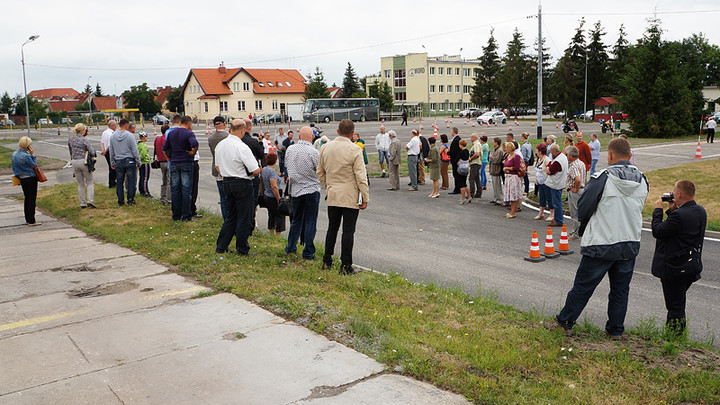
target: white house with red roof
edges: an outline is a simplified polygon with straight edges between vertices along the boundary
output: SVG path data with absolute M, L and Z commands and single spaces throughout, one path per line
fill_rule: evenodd
M 237 118 L 255 116 L 262 114 L 288 112 L 288 104 L 302 103 L 306 86 L 304 77 L 296 69 L 260 69 L 228 68 L 221 66 L 217 68 L 191 69 L 182 87 L 185 110 L 185 114 L 200 120 L 209 120 L 218 115 L 229 116 Z M 297 120 L 301 117 L 291 117 Z

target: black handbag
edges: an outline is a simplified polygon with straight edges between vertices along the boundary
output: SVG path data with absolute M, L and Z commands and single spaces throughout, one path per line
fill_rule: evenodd
M 90 172 L 94 172 L 95 171 L 95 167 L 96 159 L 94 156 L 90 155 L 90 153 L 86 151 L 85 154 L 85 164 L 88 168 L 89 173 Z
M 278 203 L 278 212 L 280 215 L 292 217 L 292 207 L 290 197 L 290 193 L 291 183 L 289 179 L 286 185 L 286 189 L 284 195 Z
M 150 164 L 150 165 L 152 169 L 156 169 L 160 168 L 160 162 L 156 159 L 154 159 Z

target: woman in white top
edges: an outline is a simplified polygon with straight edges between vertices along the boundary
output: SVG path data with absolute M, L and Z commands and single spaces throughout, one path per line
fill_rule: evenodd
M 554 211 L 549 203 L 550 198 L 550 194 L 547 186 L 545 185 L 546 177 L 544 173 L 544 168 L 552 161 L 547 155 L 547 146 L 544 142 L 537 146 L 537 159 L 535 169 L 536 180 L 539 188 L 539 214 L 533 219 L 538 220 L 545 219 L 544 215 L 545 209 L 548 209 L 550 213 L 548 219 L 552 220 L 554 217 Z

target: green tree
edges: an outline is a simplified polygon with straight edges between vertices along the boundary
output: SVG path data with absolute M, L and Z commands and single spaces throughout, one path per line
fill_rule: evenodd
M 381 111 L 389 112 L 393 110 L 394 100 L 391 88 L 385 80 L 378 86 L 378 94 L 377 98 L 379 99 L 380 107 Z
M 577 69 L 567 50 L 564 55 L 560 58 L 552 71 L 550 83 L 550 89 L 552 97 L 556 102 L 555 111 L 560 112 L 564 111 L 569 114 L 575 111 L 578 106 L 578 102 L 582 97 L 582 92 L 578 87 L 578 83 L 582 83 L 582 78 L 577 75 Z
M 12 110 L 13 105 L 13 101 L 11 97 L 9 95 L 7 91 L 2 95 L 2 98 L 0 98 L 0 113 L 5 113 L 10 114 Z
M 483 47 L 483 54 L 480 58 L 480 68 L 476 68 L 474 72 L 476 75 L 475 83 L 472 88 L 471 95 L 471 102 L 479 106 L 490 108 L 497 106 L 499 89 L 497 80 L 497 76 L 501 67 L 497 42 L 494 36 L 494 29 L 491 29 L 487 45 Z
M 80 112 L 88 112 L 90 107 L 89 103 L 88 101 L 84 101 L 84 102 L 76 104 L 74 110 Z
M 587 47 L 588 52 L 587 69 L 587 95 L 588 109 L 592 110 L 592 104 L 597 98 L 608 95 L 606 93 L 609 88 L 607 81 L 608 79 L 608 65 L 609 57 L 602 38 L 606 33 L 602 27 L 600 21 L 597 21 L 592 29 L 589 33 L 590 41 Z
M 508 44 L 506 52 L 503 58 L 503 64 L 497 76 L 497 81 L 500 87 L 499 100 L 501 104 L 511 107 L 517 107 L 526 104 L 531 98 L 531 94 L 536 88 L 533 71 L 530 66 L 532 62 L 529 56 L 524 52 L 526 47 L 522 35 L 516 28 L 511 39 Z
M 96 86 L 95 90 L 92 95 L 94 96 L 92 97 L 102 97 L 103 95 L 102 90 L 99 84 L 100 83 L 96 83 Z
M 92 87 L 88 84 L 90 83 L 88 83 L 85 88 L 83 92 L 84 93 L 91 94 L 92 92 Z
M 620 80 L 624 73 L 625 66 L 627 62 L 627 49 L 629 45 L 627 38 L 627 34 L 623 25 L 620 25 L 618 38 L 613 47 L 612 52 L 613 57 L 608 61 L 607 82 L 608 86 L 607 91 L 612 95 L 618 95 L 621 91 L 620 84 Z
M 342 85 L 341 97 L 346 98 L 350 98 L 354 96 L 360 89 L 358 78 L 354 70 L 348 61 L 348 65 L 346 69 L 345 74 Z
M 177 113 L 182 113 L 184 108 L 182 87 L 179 86 L 172 89 L 168 94 L 166 99 L 167 103 L 167 110 Z
M 159 102 L 155 100 L 157 93 L 148 87 L 147 83 L 135 86 L 131 86 L 131 89 L 126 91 L 122 94 L 127 108 L 138 108 L 141 114 L 154 114 L 160 112 L 162 107 Z
M 30 122 L 32 123 L 36 122 L 40 118 L 44 118 L 47 114 L 47 107 L 30 96 L 27 96 L 28 103 L 30 114 Z M 16 101 L 14 115 L 26 116 L 25 101 L 22 96 L 18 96 Z
M 309 83 L 306 87 L 305 92 L 305 99 L 322 98 L 329 98 L 328 87 L 325 81 L 324 76 L 322 72 L 318 66 Z
M 661 33 L 660 20 L 654 18 L 649 20 L 649 26 L 644 35 L 637 44 L 629 48 L 625 73 L 620 80 L 622 91 L 618 97 L 622 110 L 629 115 L 631 129 L 634 135 L 640 137 L 679 137 L 694 132 L 693 112 L 691 111 L 694 95 L 688 84 L 688 74 L 684 71 L 675 45 L 662 40 Z

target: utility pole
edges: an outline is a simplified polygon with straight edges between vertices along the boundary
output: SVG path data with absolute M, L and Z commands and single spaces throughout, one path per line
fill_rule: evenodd
M 542 42 L 542 33 L 541 10 L 541 3 L 539 3 L 538 8 L 538 57 L 537 70 L 538 74 L 537 85 L 537 139 L 542 139 L 542 115 L 543 111 L 542 86 L 542 77 L 543 73 L 542 71 L 543 65 Z

